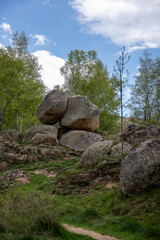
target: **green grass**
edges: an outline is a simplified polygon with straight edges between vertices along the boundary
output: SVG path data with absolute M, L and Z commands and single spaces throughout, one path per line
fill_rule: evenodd
M 46 240 L 53 239 L 64 239 L 68 240 L 70 239 L 77 240 L 82 238 L 82 236 L 75 234 L 69 232 L 62 227 L 57 221 L 55 209 L 56 207 L 51 196 L 48 195 L 35 193 L 25 194 L 21 192 L 20 196 L 18 191 L 10 191 L 1 197 L 0 202 L 0 239 L 15 240 L 26 240 L 35 239 L 39 240 L 46 239 Z M 85 237 L 83 239 L 89 240 L 93 238 Z
M 159 240 L 160 232 L 160 206 L 159 202 L 160 196 L 160 188 L 154 189 L 132 197 L 125 197 L 119 186 L 107 189 L 104 184 L 95 185 L 92 181 L 86 186 L 80 186 L 71 181 L 73 175 L 93 170 L 90 168 L 83 168 L 78 166 L 79 156 L 73 156 L 73 158 L 65 160 L 65 154 L 50 160 L 44 159 L 35 163 L 28 163 L 28 162 L 10 165 L 8 169 L 20 169 L 25 171 L 30 176 L 30 183 L 24 185 L 17 183 L 10 183 L 8 189 L 5 189 L 0 196 L 0 239 L 13 240 L 45 240 L 56 239 L 91 239 L 69 233 L 56 223 L 67 223 L 97 231 L 103 234 L 113 236 L 123 240 Z M 33 172 L 38 169 L 47 169 L 47 171 L 53 171 L 57 173 L 56 177 L 52 178 L 41 175 L 37 175 Z M 60 235 L 54 237 L 53 229 L 56 225 Z M 4 175 L 5 169 L 0 175 Z M 42 226 L 48 226 L 45 230 Z M 54 194 L 51 193 L 55 190 Z

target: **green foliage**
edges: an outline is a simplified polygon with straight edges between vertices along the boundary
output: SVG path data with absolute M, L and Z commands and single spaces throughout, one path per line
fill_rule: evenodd
M 143 55 L 144 56 L 140 58 L 139 63 L 140 61 L 139 73 L 135 78 L 135 85 L 132 86 L 132 95 L 131 104 L 128 105 L 131 110 L 134 117 L 143 119 L 145 123 L 149 123 L 153 124 L 156 123 L 158 124 L 160 120 L 160 73 L 159 69 L 160 65 L 160 59 L 152 59 L 151 54 L 148 50 L 145 50 Z
M 11 128 L 15 128 L 21 132 L 37 122 L 35 114 L 37 109 L 43 98 L 45 92 L 45 88 L 41 80 L 40 73 L 40 68 L 38 64 L 37 58 L 30 54 L 26 54 L 26 45 L 23 43 L 25 46 L 20 48 L 16 45 L 15 50 L 10 47 L 6 49 L 0 49 L 0 133 L 6 131 Z M 19 39 L 17 35 L 16 35 L 18 43 L 16 41 L 16 44 L 23 42 L 21 40 L 22 36 L 20 34 Z M 23 39 L 25 36 L 23 32 Z M 21 53 L 17 53 L 18 50 Z
M 0 215 L 3 219 L 3 226 L 1 222 L 0 233 L 0 239 L 13 240 L 48 240 L 53 239 L 62 240 L 60 239 L 68 240 L 72 239 L 75 240 L 82 239 L 81 235 L 74 234 L 69 232 L 63 228 L 60 224 L 58 224 L 55 220 L 54 204 L 50 196 L 37 194 L 35 193 L 23 195 L 20 196 L 18 192 L 12 192 L 5 196 L 6 197 L 1 197 L 0 204 L 1 208 Z M 88 240 L 93 238 L 83 236 L 85 238 L 82 238 Z
M 117 116 L 117 110 L 118 102 L 116 98 L 116 94 L 111 84 L 108 73 L 107 69 L 104 65 L 101 60 L 98 59 L 95 51 L 93 50 L 86 52 L 78 50 L 73 50 L 68 55 L 68 59 L 64 66 L 61 69 L 61 73 L 65 78 L 65 83 L 64 88 L 69 94 L 76 95 L 78 94 L 86 96 L 92 102 L 100 108 L 100 129 L 109 131 L 115 127 Z

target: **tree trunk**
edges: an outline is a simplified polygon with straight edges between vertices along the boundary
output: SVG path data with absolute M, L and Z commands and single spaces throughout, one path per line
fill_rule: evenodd
M 20 128 L 20 134 L 22 131 L 23 126 L 24 114 L 24 108 L 23 111 L 21 119 Z
M 122 94 L 122 88 L 120 92 L 121 106 L 121 158 L 123 161 L 123 107 Z

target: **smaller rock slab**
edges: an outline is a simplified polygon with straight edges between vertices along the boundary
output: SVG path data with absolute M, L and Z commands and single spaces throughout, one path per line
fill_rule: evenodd
M 111 156 L 116 157 L 120 156 L 122 151 L 122 147 L 121 142 L 112 147 L 111 152 Z M 123 154 L 126 156 L 127 155 L 133 150 L 130 144 L 126 142 L 123 142 Z
M 112 140 L 106 140 L 108 141 L 97 142 L 88 147 L 84 152 L 79 162 L 79 165 L 82 166 L 87 166 L 94 165 L 94 164 L 99 162 L 101 158 L 108 155 L 110 152 L 113 142 Z
M 35 144 L 39 144 L 41 143 L 54 146 L 58 144 L 57 136 L 58 134 L 58 129 L 55 127 L 50 125 L 38 124 L 40 125 L 36 125 L 27 130 L 25 135 L 23 139 L 23 141 L 29 141 L 31 143 Z

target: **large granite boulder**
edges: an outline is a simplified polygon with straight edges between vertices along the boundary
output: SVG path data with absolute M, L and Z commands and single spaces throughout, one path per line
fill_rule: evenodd
M 146 189 L 151 188 L 156 185 L 160 186 L 160 140 L 158 139 L 152 139 L 146 141 L 142 143 L 123 160 L 122 163 L 120 174 L 120 184 L 123 192 L 127 195 L 133 195 Z
M 62 134 L 62 135 L 59 140 L 59 143 L 63 145 L 71 148 L 75 150 L 76 151 L 83 151 L 89 147 L 91 145 L 96 142 L 102 141 L 102 137 L 99 135 L 94 133 L 83 131 L 75 130 L 71 130 L 73 131 L 69 131 L 66 133 Z
M 111 152 L 111 156 L 116 157 L 120 156 L 122 151 L 122 146 L 121 142 L 117 144 L 112 147 Z M 123 152 L 124 156 L 128 155 L 132 150 L 132 148 L 130 144 L 126 142 L 123 142 Z
M 93 165 L 99 162 L 102 158 L 106 156 L 110 153 L 113 142 L 112 140 L 105 140 L 107 141 L 97 142 L 93 144 L 85 150 L 79 162 L 79 165 L 82 166 L 88 166 Z
M 49 125 L 39 124 L 41 125 L 36 125 L 27 130 L 25 135 L 23 139 L 23 141 L 27 141 L 34 144 L 40 144 L 40 143 L 49 145 L 53 145 L 53 146 L 58 144 L 57 136 L 58 134 L 58 129 L 56 127 Z
M 37 116 L 40 121 L 45 124 L 54 124 L 58 122 L 61 118 L 63 115 L 66 108 L 67 100 L 66 94 L 64 92 L 56 90 L 52 90 L 52 91 L 48 93 L 44 100 L 42 102 L 37 111 Z
M 60 122 L 60 124 L 62 127 L 66 127 L 72 129 L 80 130 L 84 130 L 93 132 L 97 129 L 99 122 L 99 117 L 100 115 L 99 108 L 88 100 L 87 98 L 83 96 L 77 95 L 78 96 L 73 96 L 69 98 L 68 99 L 66 110 Z

